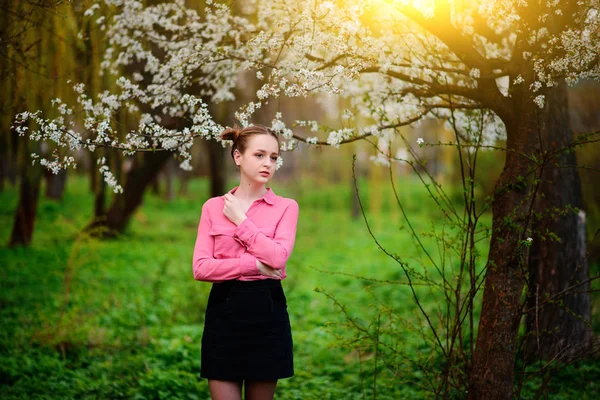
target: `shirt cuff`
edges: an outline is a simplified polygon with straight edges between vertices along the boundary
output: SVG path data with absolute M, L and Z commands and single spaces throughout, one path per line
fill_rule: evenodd
M 256 275 L 259 273 L 256 264 L 256 258 L 248 253 L 243 253 L 240 257 L 240 274 L 243 276 L 252 275 Z
M 236 229 L 234 235 L 241 240 L 246 247 L 251 240 L 259 231 L 255 224 L 247 217 Z

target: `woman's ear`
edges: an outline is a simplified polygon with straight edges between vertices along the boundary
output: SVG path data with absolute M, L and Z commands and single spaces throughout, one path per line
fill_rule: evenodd
M 237 149 L 235 149 L 233 153 L 233 155 L 236 166 L 240 166 L 241 160 L 241 156 L 242 156 L 241 152 Z

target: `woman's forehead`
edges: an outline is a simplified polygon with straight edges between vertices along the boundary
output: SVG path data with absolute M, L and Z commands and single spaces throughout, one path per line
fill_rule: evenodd
M 273 136 L 264 134 L 259 134 L 255 135 L 252 135 L 248 144 L 248 148 L 257 149 L 263 150 L 269 152 L 278 153 L 279 149 L 278 142 Z

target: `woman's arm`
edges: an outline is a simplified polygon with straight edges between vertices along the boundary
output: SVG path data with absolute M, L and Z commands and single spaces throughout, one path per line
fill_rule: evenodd
M 209 234 L 211 227 L 211 222 L 206 202 L 203 206 L 196 239 L 193 256 L 193 274 L 195 280 L 214 282 L 236 279 L 242 276 L 254 275 L 258 275 L 259 273 L 256 263 L 256 257 L 248 253 L 244 253 L 240 258 L 215 259 L 213 255 L 214 253 L 214 237 Z
M 234 235 L 237 238 L 246 246 L 248 253 L 254 256 L 260 261 L 269 266 L 276 269 L 280 269 L 284 267 L 293 249 L 295 240 L 299 209 L 297 202 L 291 200 L 284 212 L 276 228 L 274 238 L 270 239 L 258 229 L 256 225 L 247 217 L 237 228 Z

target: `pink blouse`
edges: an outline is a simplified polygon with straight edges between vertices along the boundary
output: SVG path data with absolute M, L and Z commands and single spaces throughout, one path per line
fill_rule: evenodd
M 269 188 L 264 196 L 251 205 L 246 214 L 247 217 L 238 227 L 223 215 L 224 201 L 223 196 L 211 198 L 203 204 L 193 256 L 193 269 L 194 279 L 202 281 L 217 282 L 228 280 L 236 280 L 247 281 L 265 279 L 274 279 L 260 274 L 256 265 L 256 259 L 273 268 L 282 270 L 282 280 L 286 277 L 286 263 L 291 254 L 294 245 L 299 209 L 298 204 L 294 200 L 278 196 Z M 237 190 L 237 186 L 229 192 L 233 193 Z

